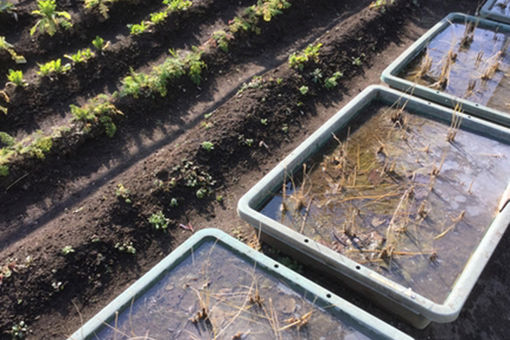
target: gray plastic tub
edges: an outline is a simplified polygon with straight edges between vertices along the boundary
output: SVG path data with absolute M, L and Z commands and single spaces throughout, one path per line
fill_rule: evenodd
M 72 335 L 68 339 L 124 339 L 136 337 L 158 339 L 296 339 L 317 339 L 321 336 L 325 339 L 412 339 L 405 334 L 338 297 L 314 283 L 217 229 L 205 229 L 196 233 L 121 294 Z M 202 314 L 204 306 L 208 317 Z
M 506 11 L 501 10 L 497 5 L 499 3 L 503 3 L 507 0 L 488 0 L 480 10 L 480 15 L 487 18 L 505 23 L 510 24 L 510 2 L 505 10 Z
M 460 104 L 464 112 L 469 113 L 488 120 L 508 126 L 510 126 L 510 105 L 508 109 L 500 104 L 499 109 L 488 107 L 486 104 L 463 98 L 461 98 L 465 95 L 448 93 L 444 90 L 436 89 L 405 79 L 400 75 L 413 61 L 417 57 L 426 50 L 427 46 L 437 38 L 444 32 L 455 25 L 469 23 L 475 23 L 477 28 L 504 35 L 510 34 L 510 26 L 508 25 L 476 17 L 470 16 L 460 13 L 452 13 L 438 23 L 413 44 L 383 71 L 381 79 L 392 87 L 413 95 L 427 99 L 448 107 L 454 108 L 458 104 Z M 472 69 L 467 67 L 463 70 L 457 72 L 457 75 L 468 77 L 475 76 L 474 81 L 478 71 L 477 72 L 474 65 Z M 487 48 L 492 47 L 495 43 L 491 37 L 486 37 L 482 43 L 486 43 Z M 449 45 L 450 39 L 445 39 L 444 44 Z M 489 55 L 487 53 L 481 57 L 488 59 Z M 504 91 L 499 95 L 505 97 Z M 444 55 L 449 51 L 446 47 Z M 456 80 L 453 84 L 460 84 Z M 468 88 L 468 82 L 466 82 L 465 86 Z M 478 79 L 480 85 L 481 79 Z
M 293 173 L 298 173 L 305 162 L 314 162 L 320 155 L 324 155 L 324 146 L 332 142 L 332 135 L 346 130 L 350 121 L 356 119 L 361 112 L 375 102 L 385 103 L 389 105 L 396 103 L 406 103 L 406 110 L 414 114 L 430 117 L 447 125 L 454 114 L 453 110 L 379 86 L 373 86 L 366 89 L 323 125 L 262 179 L 241 198 L 238 204 L 238 212 L 241 217 L 260 231 L 262 240 L 271 244 L 306 263 L 337 277 L 364 294 L 369 296 L 383 307 L 397 314 L 417 328 L 425 328 L 431 321 L 444 323 L 453 321 L 457 318 L 468 296 L 510 222 L 510 207 L 505 206 L 506 200 L 501 201 L 500 211 L 484 225 L 479 226 L 457 227 L 462 230 L 483 230 L 469 252 L 464 257 L 458 269 L 460 275 L 448 278 L 452 283 L 451 290 L 439 301 L 434 301 L 416 292 L 413 288 L 390 279 L 379 272 L 353 260 L 327 246 L 322 242 L 315 241 L 312 235 L 302 234 L 303 229 L 293 228 L 261 212 L 282 188 L 283 182 L 288 180 Z M 510 143 L 510 129 L 464 114 L 456 113 L 462 118 L 461 131 L 476 131 L 502 142 L 507 154 L 498 155 L 505 159 L 498 169 L 502 171 L 504 176 L 503 181 L 508 181 L 507 171 Z M 499 201 L 508 182 L 491 185 L 490 171 L 482 174 L 478 189 L 489 185 L 492 191 L 489 196 L 481 199 Z M 452 143 L 457 152 L 462 152 L 464 143 Z M 440 266 L 445 265 L 447 260 L 438 254 Z M 488 153 L 497 152 L 496 144 L 492 144 Z M 453 165 L 448 163 L 447 168 L 441 171 L 450 171 Z M 455 231 L 449 237 L 463 236 Z M 454 204 L 445 199 L 444 205 Z M 467 206 L 466 218 L 471 214 Z M 447 237 L 438 236 L 439 242 Z M 497 202 L 491 204 L 496 211 Z M 365 118 L 359 118 L 363 126 Z

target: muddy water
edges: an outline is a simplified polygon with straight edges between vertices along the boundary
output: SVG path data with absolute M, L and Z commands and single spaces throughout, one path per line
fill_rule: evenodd
M 148 290 L 120 315 L 117 322 L 113 321 L 97 335 L 99 339 L 126 339 L 134 337 L 157 339 L 310 339 L 368 339 L 347 322 L 343 322 L 346 318 L 327 312 L 328 306 L 319 307 L 312 301 L 317 301 L 313 295 L 300 295 L 283 281 L 279 280 L 254 266 L 254 264 L 236 255 L 219 244 L 207 241 L 194 250 L 193 254 L 165 275 L 158 283 Z M 289 325 L 301 318 L 308 321 L 300 327 Z M 199 317 L 197 313 L 201 311 L 204 306 L 207 311 L 208 319 Z M 306 317 L 308 312 L 312 312 L 310 318 Z
M 438 303 L 443 303 L 458 276 L 496 214 L 499 198 L 510 179 L 510 145 L 463 130 L 458 131 L 452 142 L 446 140 L 450 123 L 443 123 L 405 112 L 399 116 L 399 110 L 383 106 L 371 106 L 351 125 L 349 138 L 341 137 L 327 150 L 322 158 L 311 161 L 301 173 L 288 181 L 284 194 L 283 189 L 261 209 L 263 213 L 344 255 L 379 272 L 383 275 Z
M 461 40 L 463 39 L 466 28 L 464 24 L 454 23 L 430 41 L 426 48 L 403 72 L 400 76 L 417 83 L 502 111 L 510 112 L 510 99 L 508 95 L 510 91 L 510 34 L 497 32 L 483 28 L 475 28 L 472 37 L 472 42 L 461 46 Z M 447 85 L 442 89 L 438 84 L 442 70 L 446 63 L 450 64 Z M 498 69 L 487 79 L 483 79 L 490 68 L 499 62 Z M 424 67 L 427 57 L 433 60 L 430 68 Z M 450 50 L 453 56 L 448 63 L 448 54 Z
M 497 0 L 494 4 L 489 10 L 491 13 L 498 14 L 506 16 L 510 16 L 510 1 L 508 0 Z

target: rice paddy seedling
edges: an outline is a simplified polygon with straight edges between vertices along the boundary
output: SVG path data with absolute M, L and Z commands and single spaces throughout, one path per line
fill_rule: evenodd
M 8 52 L 11 56 L 12 60 L 13 60 L 18 64 L 22 64 L 26 63 L 26 59 L 21 55 L 18 55 L 15 50 L 13 45 L 7 42 L 5 37 L 4 36 L 0 36 L 0 50 L 4 50 Z
M 9 69 L 9 71 L 7 75 L 8 83 L 6 84 L 13 84 L 11 85 L 22 87 L 28 85 L 23 77 L 23 72 L 20 70 L 15 70 Z
M 461 105 L 457 104 L 452 115 L 451 123 L 450 127 L 447 132 L 446 140 L 451 143 L 453 143 L 462 123 L 462 118 L 458 113 L 462 112 L 461 111 Z
M 45 33 L 52 36 L 56 33 L 59 27 L 66 29 L 70 29 L 72 26 L 71 20 L 71 16 L 68 12 L 64 11 L 56 11 L 56 0 L 38 0 L 37 3 L 38 9 L 31 12 L 35 15 L 39 17 L 35 25 L 30 29 L 30 35 L 34 35 L 38 29 L 41 34 Z

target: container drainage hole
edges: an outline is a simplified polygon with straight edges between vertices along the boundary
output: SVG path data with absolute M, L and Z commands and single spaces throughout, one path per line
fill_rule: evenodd
M 328 293 L 326 296 L 327 298 L 331 298 L 332 295 Z
M 361 268 L 358 264 L 356 267 L 357 270 L 360 270 Z
M 274 268 L 279 268 L 279 265 L 278 264 L 274 264 Z
M 309 239 L 305 239 L 304 242 L 307 243 L 309 242 Z

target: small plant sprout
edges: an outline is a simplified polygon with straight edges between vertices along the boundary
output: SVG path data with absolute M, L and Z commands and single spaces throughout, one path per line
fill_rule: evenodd
M 130 204 L 132 203 L 132 201 L 130 197 L 130 191 L 121 183 L 119 183 L 116 188 L 115 193 L 116 197 L 124 200 L 125 203 Z
M 208 152 L 212 151 L 214 148 L 214 144 L 212 142 L 208 141 L 203 141 L 201 145 L 202 149 L 203 149 Z
M 38 75 L 43 76 L 50 76 L 53 74 L 62 74 L 70 70 L 71 66 L 70 64 L 66 64 L 62 65 L 62 62 L 60 58 L 59 58 L 55 60 L 52 60 L 44 64 L 39 64 L 38 63 L 39 67 Z
M 299 69 L 301 72 L 304 68 L 305 64 L 311 61 L 315 62 L 315 63 L 319 62 L 319 51 L 322 46 L 322 43 L 318 43 L 314 44 L 309 44 L 302 52 L 296 53 L 292 53 L 289 57 L 289 63 L 290 67 Z
M 6 84 L 13 84 L 11 85 L 22 87 L 27 85 L 27 84 L 23 77 L 23 72 L 20 70 L 15 70 L 9 69 L 9 71 L 7 75 L 8 83 Z
M 198 199 L 202 199 L 206 197 L 208 194 L 208 190 L 205 188 L 199 188 L 196 192 L 196 196 Z
M 159 230 L 165 230 L 168 228 L 170 221 L 171 220 L 167 218 L 162 211 L 158 211 L 160 212 L 154 213 L 148 218 L 149 225 L 150 224 L 154 229 Z
M 268 119 L 266 118 L 262 118 L 261 120 L 260 118 L 260 123 L 265 126 L 269 125 L 268 124 Z
M 324 87 L 327 89 L 331 89 L 336 87 L 337 85 L 338 87 L 338 79 L 342 77 L 343 77 L 343 73 L 339 71 L 336 71 L 331 77 L 327 78 L 324 82 Z
M 167 5 L 168 6 L 168 10 L 171 11 L 185 10 L 192 6 L 192 1 L 186 0 L 163 0 L 163 4 Z
M 110 42 L 109 41 L 105 43 L 104 39 L 99 36 L 95 36 L 97 37 L 91 42 L 94 47 L 95 47 L 97 51 L 101 52 L 108 48 L 110 44 Z
M 12 326 L 10 331 L 9 332 L 13 340 L 20 339 L 25 339 L 26 336 L 29 331 L 29 328 L 23 320 Z
M 80 63 L 84 63 L 95 56 L 94 52 L 92 52 L 90 48 L 84 48 L 86 49 L 79 50 L 75 53 L 71 55 L 67 54 L 63 56 L 69 59 L 74 63 L 76 64 Z
M 150 21 L 153 25 L 157 25 L 163 23 L 166 19 L 168 16 L 168 12 L 166 11 L 160 11 L 162 12 L 151 13 L 150 16 Z
M 105 18 L 103 19 L 108 19 L 109 15 L 108 13 L 109 11 L 109 5 L 119 0 L 85 0 L 83 6 L 88 10 L 96 10 Z
M 15 52 L 14 47 L 13 45 L 7 42 L 4 36 L 0 36 L 0 50 L 4 50 L 8 52 L 11 56 L 12 60 L 13 60 L 18 64 L 22 64 L 26 63 L 26 59 L 21 55 L 19 55 Z
M 36 23 L 30 30 L 30 35 L 34 35 L 37 30 L 41 33 L 46 33 L 52 37 L 56 32 L 59 27 L 63 27 L 64 29 L 68 29 L 72 27 L 71 16 L 68 12 L 64 11 L 56 11 L 56 0 L 38 0 L 37 3 L 38 9 L 31 12 L 40 18 Z
M 127 27 L 129 28 L 131 36 L 132 35 L 137 35 L 141 34 L 145 32 L 149 29 L 149 25 L 144 21 L 143 21 L 139 24 L 128 24 Z
M 309 91 L 309 87 L 304 85 L 300 87 L 299 90 L 302 95 L 304 95 L 308 94 Z
M 363 60 L 362 62 L 362 58 L 366 57 L 365 56 L 365 54 L 363 53 L 358 57 L 352 57 L 352 64 L 359 67 L 360 66 L 362 66 Z
M 218 30 L 220 31 L 215 31 L 212 36 L 211 42 L 214 42 L 214 45 L 219 47 L 223 52 L 228 52 L 228 49 L 229 41 L 233 39 L 232 35 L 227 33 L 223 30 Z
M 74 248 L 71 247 L 73 246 L 68 245 L 66 246 L 64 246 L 61 251 L 63 255 L 67 255 L 75 252 Z
M 133 255 L 137 254 L 136 253 L 136 249 L 133 245 L 132 241 L 127 241 L 129 242 L 117 242 L 114 247 L 121 252 L 123 252 Z
M 178 207 L 178 200 L 176 198 L 172 198 L 170 202 L 170 206 L 173 207 Z
M 424 58 L 422 61 L 420 68 L 417 73 L 416 76 L 417 79 L 423 78 L 430 70 L 432 65 L 432 59 L 427 51 Z

